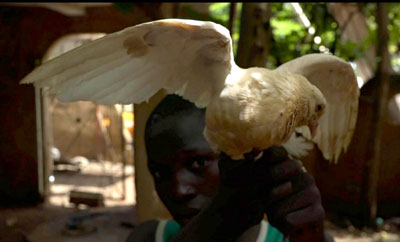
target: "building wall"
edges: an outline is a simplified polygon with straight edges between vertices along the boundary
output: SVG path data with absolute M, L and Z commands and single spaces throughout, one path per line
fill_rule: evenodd
M 121 161 L 121 121 L 120 116 L 113 106 L 97 105 L 91 102 L 79 102 L 65 103 L 54 100 L 53 105 L 52 117 L 53 127 L 53 145 L 59 149 L 63 158 L 68 159 L 78 156 L 83 156 L 89 159 L 96 159 L 107 160 L 117 162 Z M 100 128 L 98 120 L 96 116 L 96 111 L 101 112 L 103 117 L 110 120 L 110 124 L 107 128 L 107 133 L 108 137 L 105 137 Z M 112 146 L 107 146 L 106 138 L 110 139 Z
M 2 115 L 0 122 L 0 206 L 33 205 L 42 200 L 38 189 L 38 168 L 36 134 L 35 99 L 33 85 L 22 86 L 17 83 L 38 64 L 52 43 L 63 36 L 71 33 L 94 32 L 101 32 L 108 33 L 117 31 L 130 26 L 152 20 L 141 7 L 137 7 L 128 13 L 123 13 L 113 7 L 101 7 L 87 9 L 87 15 L 76 17 L 68 17 L 50 10 L 38 7 L 22 7 L 0 6 L 0 111 Z M 152 8 L 154 12 L 158 9 Z

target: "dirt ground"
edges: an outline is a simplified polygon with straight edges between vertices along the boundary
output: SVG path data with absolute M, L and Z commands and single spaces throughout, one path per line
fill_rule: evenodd
M 0 209 L 0 242 L 84 242 L 88 241 L 107 242 L 123 242 L 136 224 L 135 195 L 133 183 L 134 172 L 132 166 L 127 166 L 125 184 L 126 188 L 125 198 L 122 198 L 124 182 L 121 178 L 121 165 L 105 162 L 91 162 L 77 171 L 69 168 L 54 173 L 54 181 L 51 187 L 51 195 L 47 203 L 27 208 L 14 208 Z M 360 231 L 350 225 L 346 227 L 339 227 L 326 219 L 325 226 L 327 230 L 334 238 L 336 242 L 400 242 L 399 224 L 395 225 L 385 222 L 380 232 L 369 230 Z M 69 190 L 86 191 L 100 193 L 104 196 L 104 207 L 89 208 L 84 206 L 77 207 L 69 202 Z
M 342 228 L 333 224 L 331 221 L 325 220 L 325 226 L 326 230 L 333 236 L 336 242 L 400 242 L 400 232 L 398 229 L 391 227 L 387 224 L 386 228 L 382 228 L 379 232 L 368 229 L 359 230 L 352 226 L 351 225 L 346 228 Z
M 73 208 L 58 207 L 47 205 L 43 205 L 33 208 L 5 209 L 0 210 L 0 242 L 39 242 L 43 241 L 62 242 L 84 242 L 88 241 L 111 242 L 123 242 L 135 225 L 136 215 L 134 206 L 118 206 L 107 208 L 98 208 L 86 210 L 77 210 Z M 355 229 L 347 229 L 339 228 L 326 220 L 325 225 L 327 230 L 334 238 L 336 242 L 400 242 L 400 233 L 389 232 L 383 231 L 379 232 L 367 231 L 359 231 Z M 94 215 L 102 214 L 97 218 L 91 218 L 89 223 L 87 223 L 86 231 L 72 235 L 66 233 L 66 226 L 71 219 L 76 216 L 89 214 Z
M 98 162 L 90 161 L 79 165 L 58 165 L 53 173 L 52 182 L 50 188 L 50 194 L 46 203 L 34 207 L 0 209 L 0 242 L 40 242 L 44 241 L 54 242 L 75 241 L 73 242 L 94 241 L 104 242 L 113 241 L 124 241 L 135 223 L 136 219 L 135 203 L 134 174 L 133 166 L 128 164 L 125 168 L 125 180 L 122 179 L 122 164 L 105 161 Z M 102 194 L 104 206 L 98 207 L 89 207 L 81 204 L 77 206 L 69 201 L 70 190 Z M 82 228 L 73 230 L 69 228 L 81 220 Z
M 135 224 L 136 219 L 135 206 L 127 206 L 78 210 L 73 208 L 69 208 L 57 207 L 49 205 L 41 205 L 39 206 L 30 208 L 8 209 L 4 209 L 0 210 L 0 242 L 87 242 L 91 241 L 108 242 L 123 242 L 131 231 Z M 78 225 L 78 229 L 71 229 L 74 222 Z M 81 218 L 82 222 L 76 222 L 80 220 Z

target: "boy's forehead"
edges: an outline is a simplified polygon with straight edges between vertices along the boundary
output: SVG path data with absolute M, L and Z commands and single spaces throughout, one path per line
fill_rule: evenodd
M 204 113 L 200 110 L 193 110 L 189 112 L 180 112 L 175 114 L 157 118 L 157 121 L 153 123 L 149 133 L 147 133 L 146 142 L 147 149 L 151 156 L 163 157 L 173 155 L 177 152 L 188 151 L 200 149 L 209 146 L 203 136 L 204 124 Z
M 156 114 L 152 116 L 156 116 L 150 124 L 150 131 L 149 135 L 156 136 L 162 133 L 169 132 L 167 133 L 186 134 L 195 131 L 203 130 L 205 125 L 204 111 L 194 107 L 189 109 L 188 109 L 168 115 Z

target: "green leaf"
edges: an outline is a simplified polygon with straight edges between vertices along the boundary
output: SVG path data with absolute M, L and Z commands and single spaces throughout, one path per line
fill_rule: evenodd
M 225 3 L 215 3 L 210 5 L 209 8 L 210 16 L 216 19 L 218 19 L 222 22 L 226 22 L 226 24 L 229 20 L 230 15 L 229 17 L 230 4 L 232 3 L 227 2 Z
M 278 20 L 274 18 L 272 18 L 271 21 L 271 25 L 275 34 L 284 38 L 285 37 L 293 32 L 301 31 L 305 31 L 305 28 L 299 23 L 293 20 Z

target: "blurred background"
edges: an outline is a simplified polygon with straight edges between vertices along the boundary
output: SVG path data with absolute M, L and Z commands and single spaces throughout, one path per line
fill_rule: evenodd
M 18 85 L 19 81 L 38 65 L 87 42 L 133 25 L 164 18 L 180 18 L 212 21 L 223 25 L 229 29 L 232 37 L 236 63 L 241 67 L 261 66 L 272 69 L 288 61 L 309 53 L 331 53 L 351 63 L 356 74 L 360 92 L 358 120 L 350 147 L 337 164 L 329 164 L 316 148 L 304 161 L 307 170 L 314 175 L 327 213 L 326 226 L 337 242 L 400 241 L 400 75 L 400 3 L 178 3 L 36 3 L 0 3 L 0 126 L 0 241 L 123 241 L 136 223 L 136 197 L 134 179 L 135 109 L 133 105 L 102 106 L 89 102 L 63 103 L 32 85 Z

